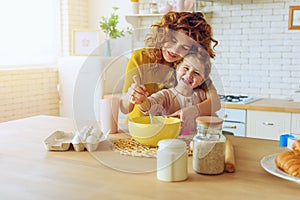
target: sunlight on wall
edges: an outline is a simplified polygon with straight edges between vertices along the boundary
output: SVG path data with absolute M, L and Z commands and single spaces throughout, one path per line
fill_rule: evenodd
M 54 63 L 59 52 L 58 43 L 58 30 L 59 26 L 58 13 L 59 0 L 28 0 L 24 1 L 20 0 L 12 0 L 8 1 L 2 1 L 0 4 L 0 22 L 1 26 L 0 49 L 0 65 L 25 65 Z

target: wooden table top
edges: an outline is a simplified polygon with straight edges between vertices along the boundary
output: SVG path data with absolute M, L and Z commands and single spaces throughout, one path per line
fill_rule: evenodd
M 212 176 L 196 174 L 192 169 L 192 158 L 189 156 L 188 179 L 182 182 L 161 182 L 156 177 L 156 158 L 140 158 L 121 155 L 113 151 L 79 152 L 72 150 L 61 152 L 47 151 L 42 141 L 55 130 L 62 130 L 68 132 L 75 130 L 76 126 L 73 120 L 59 117 L 41 116 L 27 118 L 8 122 L 0 123 L 0 146 L 1 190 L 0 195 L 1 199 L 221 199 L 225 200 L 240 199 L 256 199 L 272 200 L 277 199 L 284 200 L 289 199 L 294 200 L 300 196 L 300 185 L 296 183 L 273 176 L 264 170 L 260 165 L 261 158 L 268 155 L 284 151 L 286 148 L 279 147 L 278 141 L 230 136 L 235 149 L 236 161 L 236 172 Z M 115 137 L 119 135 L 111 135 Z

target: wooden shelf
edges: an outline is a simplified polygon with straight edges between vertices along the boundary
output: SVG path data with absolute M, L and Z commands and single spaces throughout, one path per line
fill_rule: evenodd
M 157 20 L 162 16 L 164 15 L 162 14 L 127 14 L 129 15 L 125 15 L 125 17 L 126 21 L 132 25 L 134 29 L 136 29 L 144 27 L 149 27 Z M 143 24 L 143 21 L 146 21 L 150 23 Z
M 126 14 L 125 17 L 158 17 L 163 16 L 163 14 Z

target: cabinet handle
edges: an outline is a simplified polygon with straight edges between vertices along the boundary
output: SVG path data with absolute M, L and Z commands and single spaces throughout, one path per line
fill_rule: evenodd
M 263 122 L 262 124 L 266 126 L 274 126 L 274 123 L 270 122 Z
M 235 125 L 231 125 L 233 126 L 223 126 L 223 128 L 237 129 L 237 126 Z

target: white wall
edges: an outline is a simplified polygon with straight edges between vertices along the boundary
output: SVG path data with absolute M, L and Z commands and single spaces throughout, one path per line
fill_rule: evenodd
M 100 37 L 102 42 L 105 38 L 105 37 L 104 33 L 100 30 L 99 25 L 99 20 L 100 22 L 102 16 L 106 16 L 104 17 L 110 16 L 113 11 L 112 7 L 118 7 L 120 8 L 117 13 L 120 17 L 119 18 L 120 20 L 119 27 L 123 29 L 130 25 L 125 21 L 125 14 L 130 12 L 130 0 L 89 0 L 89 8 L 88 6 L 89 12 L 89 28 L 94 29 L 99 29 L 100 31 Z
M 300 85 L 300 30 L 288 30 L 288 14 L 290 5 L 300 5 L 300 0 L 227 0 L 219 1 L 215 0 L 212 4 L 208 3 L 204 9 L 213 13 L 208 15 L 214 31 L 214 36 L 219 42 L 216 51 L 217 56 L 214 62 L 222 81 L 226 93 L 245 94 L 256 96 L 278 98 L 290 98 L 294 90 L 299 89 Z
M 214 62 L 216 70 L 212 73 L 219 76 L 222 84 L 216 83 L 218 90 L 233 94 L 244 94 L 261 97 L 283 98 L 287 98 L 291 97 L 294 91 L 300 88 L 300 51 L 300 30 L 288 30 L 288 14 L 290 5 L 300 5 L 300 0 L 215 0 L 211 2 L 202 1 L 200 9 L 206 13 L 207 20 L 211 23 L 214 33 L 214 37 L 220 42 L 216 49 L 216 58 Z M 127 13 L 130 11 L 130 4 L 129 0 L 110 1 L 90 0 L 94 3 L 90 5 L 93 10 L 90 10 L 90 21 L 89 26 L 94 27 L 100 16 L 110 12 L 110 7 L 116 5 L 121 7 L 120 18 L 123 19 L 122 12 Z M 126 21 L 123 26 L 127 26 Z M 144 5 L 146 0 L 143 0 Z
M 218 40 L 219 44 L 216 48 L 216 57 L 214 61 L 215 69 L 212 74 L 218 75 L 221 83 L 215 82 L 218 90 L 222 92 L 234 94 L 246 94 L 251 96 L 279 98 L 287 98 L 292 96 L 294 90 L 299 89 L 300 81 L 300 30 L 287 30 L 289 5 L 300 5 L 300 0 L 215 0 L 212 2 L 201 1 L 202 6 L 200 10 L 204 11 L 207 19 L 212 25 L 214 33 L 214 38 Z M 121 8 L 119 13 L 122 28 L 130 25 L 125 22 L 124 14 L 128 13 L 130 9 L 130 0 L 89 0 L 88 9 L 82 9 L 87 13 L 88 19 L 88 25 L 82 24 L 82 20 L 78 20 L 78 24 L 84 28 L 97 29 L 101 32 L 98 24 L 101 16 L 106 16 L 111 14 L 113 5 Z M 64 40 L 69 40 L 68 35 L 64 34 Z M 77 23 L 73 21 L 69 23 L 76 24 Z M 74 70 L 71 65 L 69 69 Z M 66 24 L 62 24 L 65 29 Z M 127 46 L 122 44 L 120 47 Z

